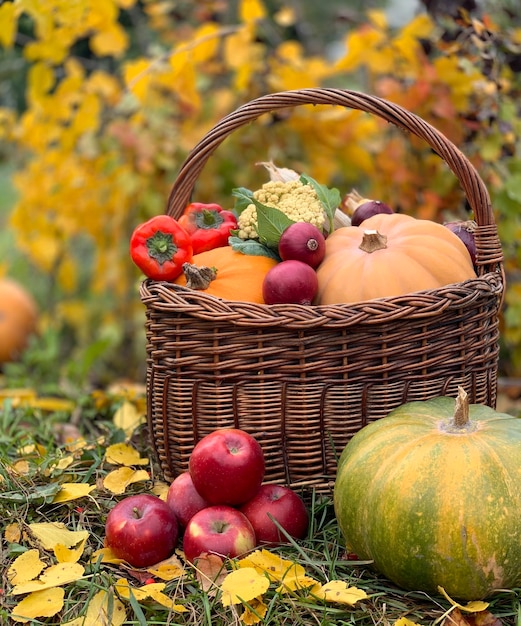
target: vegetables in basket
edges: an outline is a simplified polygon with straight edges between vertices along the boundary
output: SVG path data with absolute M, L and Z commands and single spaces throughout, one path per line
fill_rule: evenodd
M 234 210 L 238 215 L 238 225 L 232 245 L 239 246 L 242 240 L 250 241 L 257 240 L 266 247 L 276 250 L 282 233 L 292 224 L 302 222 L 311 224 L 321 231 L 332 232 L 335 227 L 349 225 L 349 218 L 339 207 L 341 203 L 340 193 L 337 189 L 326 187 L 305 174 L 300 174 L 288 168 L 279 168 L 271 162 L 261 163 L 269 172 L 270 180 L 259 189 L 253 191 L 241 187 L 233 190 L 232 194 L 236 199 Z

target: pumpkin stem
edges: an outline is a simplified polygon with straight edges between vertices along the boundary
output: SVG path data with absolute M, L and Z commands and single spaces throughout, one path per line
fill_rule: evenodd
M 191 289 L 199 290 L 203 290 L 207 289 L 212 281 L 217 277 L 217 268 L 205 266 L 201 267 L 185 262 L 182 267 L 186 280 L 186 286 Z
M 359 249 L 365 252 L 370 253 L 386 248 L 387 237 L 376 230 L 364 230 L 363 237 Z
M 468 395 L 462 386 L 458 386 L 458 394 L 456 398 L 455 404 L 454 417 L 454 425 L 458 428 L 465 428 L 469 422 L 469 408 Z
M 449 434 L 460 435 L 471 433 L 477 430 L 477 421 L 470 421 L 470 410 L 467 392 L 460 386 L 458 386 L 458 393 L 455 402 L 453 417 L 439 421 L 440 430 Z

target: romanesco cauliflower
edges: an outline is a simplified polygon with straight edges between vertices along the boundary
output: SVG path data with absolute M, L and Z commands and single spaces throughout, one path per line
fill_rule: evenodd
M 323 207 L 313 187 L 298 180 L 288 181 L 269 181 L 253 193 L 254 198 L 262 204 L 275 208 L 281 211 L 294 221 L 311 223 L 319 228 L 323 227 L 326 217 Z M 238 236 L 242 239 L 257 239 L 257 214 L 255 204 L 250 204 L 241 213 L 238 220 Z

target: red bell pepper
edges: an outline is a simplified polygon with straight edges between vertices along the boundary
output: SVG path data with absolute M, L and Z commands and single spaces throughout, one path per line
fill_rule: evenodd
M 192 261 L 193 251 L 190 236 L 183 227 L 179 225 L 178 221 L 167 215 L 160 215 L 150 219 L 137 227 L 131 236 L 130 245 L 131 257 L 133 261 L 147 277 L 156 280 L 174 281 L 182 272 L 183 263 Z
M 225 210 L 218 204 L 208 204 L 193 202 L 188 205 L 179 219 L 179 223 L 189 234 L 192 241 L 193 253 L 197 254 L 211 249 L 228 245 L 228 241 L 231 231 L 237 228 L 237 219 L 233 212 Z

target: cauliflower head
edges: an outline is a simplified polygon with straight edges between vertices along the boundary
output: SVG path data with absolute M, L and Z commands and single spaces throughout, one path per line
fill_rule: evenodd
M 325 224 L 326 216 L 322 204 L 317 195 L 315 190 L 311 185 L 305 184 L 298 180 L 289 181 L 269 181 L 253 193 L 254 198 L 259 202 L 265 205 L 280 210 L 295 222 L 308 222 L 320 228 Z M 257 239 L 257 212 L 254 204 L 250 204 L 243 210 L 238 219 L 237 235 L 242 239 Z

